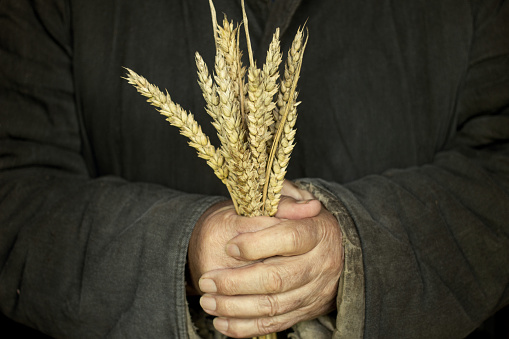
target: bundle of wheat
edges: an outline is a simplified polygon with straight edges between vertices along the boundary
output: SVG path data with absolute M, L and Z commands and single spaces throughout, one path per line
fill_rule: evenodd
M 275 31 L 262 69 L 257 67 L 253 57 L 245 8 L 242 0 L 243 22 L 247 43 L 250 63 L 247 72 L 241 61 L 242 53 L 239 48 L 240 27 L 224 18 L 222 26 L 218 25 L 213 2 L 209 0 L 211 10 L 216 46 L 216 52 L 213 77 L 209 72 L 206 63 L 197 51 L 195 55 L 199 85 L 206 103 L 205 110 L 212 118 L 212 124 L 216 129 L 221 144 L 219 148 L 214 147 L 192 115 L 172 100 L 168 92 L 164 93 L 141 76 L 129 69 L 126 78 L 166 119 L 170 124 L 179 128 L 181 134 L 189 138 L 189 143 L 214 171 L 216 175 L 227 187 L 237 213 L 244 216 L 275 215 L 280 198 L 284 179 L 292 150 L 295 144 L 295 127 L 298 105 L 296 88 L 301 68 L 303 55 L 307 42 L 302 27 L 298 30 L 288 53 L 283 76 L 279 77 L 279 69 L 282 58 L 280 50 L 279 30 Z M 273 334 L 264 338 L 275 338 Z

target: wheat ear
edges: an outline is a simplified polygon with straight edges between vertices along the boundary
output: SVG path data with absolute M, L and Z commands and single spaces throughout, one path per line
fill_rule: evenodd
M 198 83 L 202 91 L 203 96 L 205 100 L 206 104 L 205 110 L 212 118 L 212 124 L 215 128 L 218 134 L 220 134 L 222 129 L 222 114 L 220 110 L 219 101 L 219 97 L 217 91 L 217 87 L 211 76 L 205 63 L 200 54 L 196 51 L 195 56 L 198 78 Z
M 239 212 L 243 214 L 243 206 L 245 206 L 247 183 L 247 172 L 250 154 L 244 141 L 245 135 L 242 119 L 240 115 L 240 105 L 239 100 L 235 96 L 232 80 L 229 75 L 225 59 L 221 51 L 217 51 L 215 67 L 216 72 L 215 76 L 215 80 L 217 84 L 217 90 L 219 97 L 219 105 L 222 116 L 221 133 L 218 135 L 222 145 L 221 150 L 228 168 L 228 176 L 227 181 L 232 189 L 232 199 L 236 200 L 239 206 Z
M 278 109 L 274 109 L 277 130 L 274 137 L 269 156 L 267 167 L 267 172 L 270 172 L 270 180 L 266 180 L 264 185 L 262 203 L 267 214 L 272 216 L 277 212 L 277 208 L 280 198 L 284 177 L 293 146 L 295 132 L 293 128 L 295 124 L 296 116 L 296 101 L 297 95 L 296 88 L 299 77 L 302 64 L 303 53 L 307 44 L 307 36 L 304 40 L 303 29 L 305 28 L 300 28 L 297 33 L 293 41 L 289 51 L 285 66 L 285 73 L 280 86 L 278 98 Z
M 226 15 L 223 20 L 223 26 L 217 26 L 218 38 L 218 47 L 224 56 L 229 74 L 232 81 L 235 93 L 235 97 L 241 99 L 243 96 L 243 88 L 244 86 L 243 81 L 246 71 L 245 67 L 242 66 L 241 61 L 242 54 L 239 48 L 238 41 L 238 27 L 234 28 L 232 22 L 228 22 Z
M 278 89 L 277 82 L 279 65 L 281 61 L 279 49 L 279 36 L 277 31 L 270 46 L 265 63 L 262 70 L 256 67 L 256 64 L 249 67 L 248 74 L 247 99 L 246 102 L 248 137 L 249 145 L 252 155 L 254 172 L 251 184 L 251 199 L 252 209 L 256 211 L 256 215 L 263 214 L 262 201 L 263 196 L 262 193 L 264 184 L 267 177 L 266 171 L 268 154 L 268 145 L 272 136 L 270 132 L 270 128 L 274 122 L 272 110 L 276 107 L 273 102 L 273 98 Z
M 209 138 L 205 135 L 191 113 L 187 113 L 181 106 L 173 102 L 169 94 L 161 92 L 158 87 L 151 84 L 146 79 L 127 67 L 128 74 L 126 80 L 137 89 L 137 91 L 147 98 L 147 100 L 151 105 L 155 106 L 162 115 L 166 116 L 166 120 L 172 125 L 179 128 L 181 134 L 189 138 L 189 145 L 197 151 L 199 157 L 205 159 L 208 165 L 211 167 L 218 178 L 223 181 L 227 179 L 228 173 L 223 157 L 210 142 Z

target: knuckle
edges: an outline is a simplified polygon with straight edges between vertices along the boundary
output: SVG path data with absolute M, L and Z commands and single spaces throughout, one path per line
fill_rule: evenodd
M 260 313 L 266 316 L 272 317 L 278 314 L 280 309 L 279 302 L 277 297 L 273 295 L 261 295 L 260 298 L 259 305 L 260 309 Z
M 283 279 L 281 275 L 276 269 L 272 269 L 265 275 L 264 276 L 263 286 L 268 293 L 275 293 L 281 291 L 283 287 Z
M 342 261 L 340 256 L 336 255 L 336 253 L 341 253 L 338 250 L 329 248 L 329 255 L 324 255 L 322 258 L 322 265 L 321 269 L 323 274 L 330 275 L 337 275 L 341 270 L 342 265 L 343 261 Z
M 328 275 L 328 273 L 330 273 L 334 267 L 334 264 L 332 260 L 324 255 L 325 256 L 320 256 L 321 262 L 321 264 L 319 268 L 320 269 L 320 273 L 323 274 Z
M 257 319 L 256 323 L 257 327 L 259 333 L 262 334 L 274 333 L 279 331 L 282 329 L 282 325 L 273 318 L 260 318 L 262 319 Z

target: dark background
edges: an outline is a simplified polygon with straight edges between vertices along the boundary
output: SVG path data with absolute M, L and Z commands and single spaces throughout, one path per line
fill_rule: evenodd
M 485 322 L 482 326 L 469 335 L 466 339 L 509 339 L 509 306 L 507 306 Z M 15 338 L 42 339 L 50 339 L 51 337 L 32 329 L 14 322 L 9 319 L 2 314 L 0 314 L 0 338 L 7 339 Z

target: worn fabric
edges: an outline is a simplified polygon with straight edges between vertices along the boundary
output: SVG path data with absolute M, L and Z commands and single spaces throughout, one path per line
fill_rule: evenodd
M 247 1 L 253 48 L 261 65 L 273 27 L 283 24 L 282 47 L 286 52 L 298 27 L 306 23 L 310 35 L 299 85 L 299 113 L 296 141 L 287 177 L 308 186 L 339 218 L 345 239 L 345 271 L 341 279 L 336 322 L 333 334 L 334 338 L 463 338 L 509 301 L 509 3 L 501 0 L 366 1 L 309 0 L 277 2 Z M 137 0 L 123 1 L 83 0 L 0 0 L 0 311 L 10 318 L 58 338 L 185 338 L 188 334 L 184 273 L 188 240 L 197 219 L 207 208 L 228 196 L 224 186 L 180 136 L 123 78 L 127 66 L 169 92 L 174 100 L 193 113 L 213 142 L 218 145 L 196 79 L 195 50 L 212 66 L 214 50 L 208 0 Z M 241 19 L 240 1 L 215 0 L 216 10 L 238 23 Z
M 323 333 L 328 333 L 329 337 L 333 336 L 337 338 L 358 338 L 363 337 L 365 316 L 365 288 L 362 249 L 357 232 L 352 219 L 343 204 L 336 198 L 334 194 L 320 185 L 315 181 L 297 181 L 298 186 L 313 193 L 315 197 L 321 201 L 325 208 L 333 214 L 337 219 L 341 228 L 342 238 L 342 244 L 344 251 L 344 262 L 343 271 L 339 282 L 337 300 L 337 311 L 331 314 L 325 316 L 321 319 L 313 320 L 300 326 L 296 326 L 295 331 L 304 333 L 299 338 L 320 338 L 315 334 L 306 334 L 316 329 Z M 324 320 L 333 316 L 336 318 L 331 320 L 336 325 L 332 327 L 321 325 L 326 321 Z

